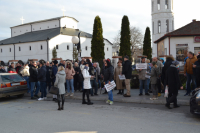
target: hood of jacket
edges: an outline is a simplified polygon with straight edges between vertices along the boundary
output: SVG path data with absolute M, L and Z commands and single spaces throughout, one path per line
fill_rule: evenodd
M 72 69 L 73 67 L 73 65 L 71 61 L 66 61 L 65 66 L 66 69 L 67 67 L 67 63 L 70 63 Z
M 24 69 L 29 69 L 29 66 L 25 66 Z
M 60 71 L 56 74 L 65 75 L 65 71 L 63 70 Z
M 169 55 L 169 56 L 166 57 L 166 61 L 170 60 L 175 61 L 174 57 Z

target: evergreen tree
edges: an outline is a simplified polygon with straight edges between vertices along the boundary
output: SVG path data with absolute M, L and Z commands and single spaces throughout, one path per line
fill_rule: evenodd
M 127 57 L 128 55 L 130 60 L 131 58 L 131 44 L 130 40 L 131 42 L 130 29 L 130 25 L 129 20 L 127 16 L 123 16 L 122 21 L 121 27 L 121 31 L 120 36 L 121 34 L 120 42 L 120 46 L 119 55 L 123 57 L 127 55 Z
M 54 47 L 52 51 L 52 54 L 53 58 L 57 58 L 57 54 L 56 47 Z
M 93 36 L 91 42 L 92 46 L 91 44 L 91 56 L 93 61 L 96 61 L 100 63 L 100 65 L 101 67 L 103 62 L 101 61 L 105 58 L 104 45 L 105 47 L 103 36 L 103 31 L 102 27 L 101 18 L 98 16 L 96 16 L 94 20 L 93 31 Z
M 145 33 L 143 44 L 143 55 L 146 55 L 148 59 L 151 59 L 152 57 L 152 53 L 151 42 L 151 38 L 150 29 L 151 28 L 147 27 Z

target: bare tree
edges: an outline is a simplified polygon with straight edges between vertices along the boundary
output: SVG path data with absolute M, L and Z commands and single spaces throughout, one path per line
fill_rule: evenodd
M 142 33 L 140 29 L 137 27 L 131 26 L 130 28 L 131 40 L 131 44 L 132 58 L 134 58 L 135 61 L 137 58 L 137 56 L 142 55 L 143 51 L 142 49 L 143 45 L 143 38 L 144 38 Z M 113 42 L 114 46 L 112 47 L 116 47 L 118 46 L 119 48 L 120 40 L 120 31 L 118 31 L 117 35 L 114 37 Z

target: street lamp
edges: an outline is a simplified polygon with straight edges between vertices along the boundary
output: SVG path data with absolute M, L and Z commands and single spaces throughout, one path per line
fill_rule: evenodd
M 78 60 L 81 60 L 81 49 L 79 41 L 79 38 L 77 36 L 73 36 L 72 39 L 72 43 L 76 45 L 74 46 L 77 46 L 78 54 Z

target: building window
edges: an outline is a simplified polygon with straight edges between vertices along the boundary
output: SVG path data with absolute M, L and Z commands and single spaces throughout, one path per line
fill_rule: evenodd
M 107 48 L 107 52 L 109 49 L 110 48 Z
M 87 45 L 85 48 L 86 52 L 87 50 Z
M 160 0 L 157 0 L 158 9 L 159 11 L 161 7 L 160 6 Z
M 19 47 L 19 51 L 21 51 L 21 47 Z
M 69 45 L 67 45 L 67 50 L 69 50 Z
M 168 0 L 165 0 L 165 9 L 169 9 L 168 2 Z
M 152 13 L 154 10 L 154 2 L 152 2 Z
M 11 53 L 11 48 L 9 49 L 10 51 Z
M 55 27 L 57 26 L 56 24 Z
M 161 33 L 161 21 L 159 19 L 158 24 L 158 33 Z
M 169 20 L 166 20 L 166 32 L 169 32 Z
M 3 50 L 1 48 L 1 54 Z
M 31 46 L 29 46 L 29 50 L 31 50 Z
M 42 51 L 43 47 L 41 44 L 41 49 Z
M 58 45 L 56 45 L 56 49 L 58 49 Z
M 154 33 L 154 23 L 153 21 L 152 27 L 153 35 Z

